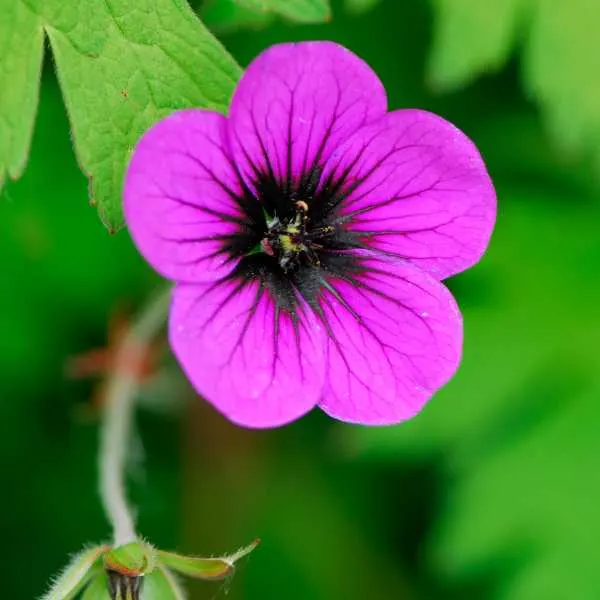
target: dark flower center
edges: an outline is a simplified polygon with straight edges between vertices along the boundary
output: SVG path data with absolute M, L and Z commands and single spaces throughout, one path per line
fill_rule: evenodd
M 261 251 L 268 255 L 275 257 L 284 273 L 288 273 L 303 264 L 314 266 L 320 266 L 318 251 L 322 250 L 324 246 L 316 241 L 320 238 L 333 235 L 336 229 L 332 226 L 311 229 L 308 215 L 309 205 L 303 200 L 295 201 L 296 212 L 294 216 L 283 221 L 276 215 L 272 217 L 266 216 L 267 231 L 265 236 L 261 241 Z
M 249 281 L 258 279 L 276 301 L 279 307 L 293 314 L 299 294 L 310 305 L 317 309 L 320 294 L 330 275 L 349 279 L 360 270 L 359 260 L 351 250 L 364 247 L 358 235 L 347 230 L 338 209 L 344 197 L 343 182 L 321 181 L 322 168 L 316 167 L 295 182 L 280 182 L 271 174 L 257 174 L 254 193 L 246 188 L 244 197 L 237 199 L 246 216 L 246 222 L 241 233 L 228 240 L 225 250 L 235 259 L 241 259 L 231 278 Z

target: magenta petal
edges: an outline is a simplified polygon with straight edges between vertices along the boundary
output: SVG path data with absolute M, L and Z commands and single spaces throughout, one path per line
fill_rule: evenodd
M 326 167 L 324 177 L 345 178 L 341 192 L 346 194 L 338 209 L 338 222 L 344 222 L 347 229 L 363 233 L 362 240 L 368 246 L 408 260 L 426 270 L 439 280 L 462 271 L 477 262 L 487 247 L 495 221 L 496 205 L 495 191 L 482 159 L 474 144 L 460 131 L 442 118 L 421 110 L 400 110 L 389 114 L 375 124 L 364 127 L 342 145 Z
M 320 407 L 329 415 L 344 421 L 373 425 L 393 424 L 414 416 L 432 395 L 452 377 L 460 361 L 462 341 L 462 319 L 453 297 L 443 285 L 425 272 L 405 262 L 393 262 L 369 258 L 362 261 L 362 268 L 356 282 L 330 278 L 330 289 L 324 292 L 321 302 L 323 317 L 329 332 L 327 381 Z
M 225 144 L 226 119 L 221 115 L 203 110 L 187 110 L 174 113 L 151 128 L 137 144 L 126 175 L 124 191 L 124 208 L 127 225 L 139 250 L 150 264 L 165 277 L 179 281 L 211 281 L 230 272 L 234 265 L 224 250 L 226 243 L 240 230 L 243 217 L 235 198 L 241 194 L 240 182 L 229 158 Z
M 210 285 L 178 285 L 175 289 L 169 327 L 170 344 L 188 378 L 199 392 L 229 419 L 240 425 L 259 428 L 278 426 L 297 419 L 316 405 L 321 396 L 325 374 L 324 346 L 322 329 L 313 314 L 300 304 L 298 309 L 300 317 L 295 323 L 285 311 L 276 311 L 269 292 L 262 287 L 258 280 L 244 282 L 232 278 L 226 281 Z
M 230 109 L 230 128 L 232 149 L 235 160 L 249 183 L 255 180 L 257 172 L 273 176 L 279 183 L 299 181 L 300 175 L 309 173 L 312 167 L 322 163 L 341 142 L 359 127 L 384 115 L 386 111 L 386 93 L 380 81 L 368 65 L 347 49 L 332 42 L 305 42 L 273 46 L 264 52 L 250 64 L 236 90 Z

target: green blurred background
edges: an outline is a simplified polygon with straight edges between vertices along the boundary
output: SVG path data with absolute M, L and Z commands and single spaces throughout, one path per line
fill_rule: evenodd
M 197 9 L 241 65 L 246 65 L 262 48 L 291 39 L 331 39 L 344 44 L 372 64 L 388 90 L 391 108 L 420 107 L 435 111 L 460 126 L 480 146 L 498 190 L 499 218 L 490 248 L 480 265 L 448 282 L 463 309 L 466 329 L 464 359 L 457 377 L 412 421 L 394 428 L 368 429 L 334 422 L 317 412 L 279 431 L 244 431 L 229 424 L 183 386 L 167 357 L 162 367 L 173 384 L 139 408 L 130 488 L 139 510 L 139 530 L 158 546 L 207 555 L 228 552 L 259 536 L 264 541 L 228 584 L 190 584 L 191 598 L 318 600 L 399 599 L 587 600 L 600 598 L 600 301 L 600 178 L 596 156 L 600 156 L 600 51 L 584 5 L 600 14 L 588 0 L 462 2 L 408 0 L 333 2 L 333 19 L 324 25 L 293 25 L 274 19 L 233 22 L 223 0 Z M 30 162 L 21 180 L 7 184 L 0 202 L 0 254 L 3 258 L 0 321 L 0 598 L 20 600 L 38 597 L 50 578 L 83 543 L 103 541 L 110 535 L 96 493 L 97 418 L 88 409 L 97 381 L 72 381 L 64 372 L 70 356 L 105 344 L 109 319 L 121 306 L 137 307 L 159 284 L 123 232 L 110 237 L 87 202 L 87 184 L 74 159 L 66 115 L 48 53 Z M 573 44 L 560 37 L 562 26 L 572 32 Z M 579 28 L 567 22 L 579 7 Z M 374 5 L 361 13 L 351 9 L 357 4 Z M 576 72 L 577 51 L 586 63 Z

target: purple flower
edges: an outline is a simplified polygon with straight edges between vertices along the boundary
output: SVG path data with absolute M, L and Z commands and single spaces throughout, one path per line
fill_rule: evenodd
M 138 249 L 158 272 L 176 282 L 170 316 L 170 343 L 187 376 L 199 392 L 232 421 L 248 427 L 271 427 L 290 422 L 317 406 L 336 419 L 365 424 L 390 424 L 411 418 L 456 371 L 461 356 L 462 320 L 453 297 L 439 281 L 476 263 L 488 244 L 495 218 L 495 192 L 477 148 L 463 133 L 441 118 L 420 110 L 387 111 L 385 90 L 374 72 L 349 50 L 327 41 L 278 45 L 264 52 L 248 67 L 234 94 L 228 117 L 196 108 L 173 113 L 149 130 L 138 144 L 127 172 L 124 195 L 126 219 Z

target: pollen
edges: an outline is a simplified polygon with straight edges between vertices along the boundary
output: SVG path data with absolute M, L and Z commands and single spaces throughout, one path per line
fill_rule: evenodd
M 297 232 L 290 232 L 279 236 L 279 242 L 280 246 L 284 253 L 288 253 L 299 252 L 303 250 L 304 246 L 295 241 L 293 235 L 289 235 Z

